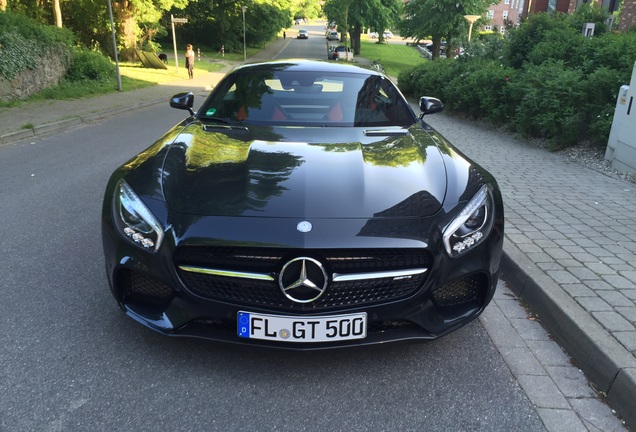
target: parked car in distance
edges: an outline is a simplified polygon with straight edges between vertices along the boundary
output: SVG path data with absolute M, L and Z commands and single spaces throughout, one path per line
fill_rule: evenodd
M 114 302 L 133 320 L 166 336 L 202 338 L 246 345 L 302 350 L 356 346 L 406 340 L 432 340 L 456 330 L 478 317 L 489 304 L 497 287 L 504 234 L 504 210 L 501 192 L 492 174 L 460 152 L 426 123 L 427 116 L 443 111 L 442 101 L 425 95 L 419 99 L 419 116 L 385 73 L 348 63 L 287 59 L 240 65 L 225 75 L 195 113 L 193 92 L 175 94 L 169 105 L 186 112 L 188 116 L 151 145 L 115 170 L 105 189 L 101 217 L 105 272 Z M 121 338 L 147 337 L 115 322 L 108 330 L 130 333 Z M 162 345 L 166 350 L 199 349 L 197 345 Z M 109 311 L 103 311 L 107 322 L 114 323 Z
M 334 54 L 336 46 L 334 45 L 329 45 L 327 49 L 327 56 L 329 60 L 334 60 Z
M 297 39 L 308 39 L 308 30 L 304 29 L 300 29 L 298 32 L 297 37 Z
M 333 30 L 329 30 L 327 33 L 326 38 L 328 40 L 339 40 L 339 36 L 337 31 Z
M 376 32 L 373 32 L 369 33 L 368 37 L 372 39 L 377 39 L 378 37 L 378 33 Z
M 389 39 L 393 37 L 393 33 L 391 31 L 387 30 L 383 32 L 383 36 L 385 39 Z
M 345 59 L 347 60 L 352 59 L 352 55 L 351 50 L 349 47 L 340 45 L 334 49 L 333 56 L 333 60 Z
M 446 52 L 447 42 L 445 41 L 441 41 L 440 46 L 440 53 L 439 51 L 440 56 L 446 56 Z M 432 53 L 433 49 L 433 43 L 429 43 L 425 45 L 426 49 Z

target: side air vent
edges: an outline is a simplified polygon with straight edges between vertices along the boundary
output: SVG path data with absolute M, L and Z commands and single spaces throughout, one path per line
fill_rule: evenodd
M 409 134 L 409 130 L 367 130 L 363 132 L 367 136 L 391 137 L 400 136 L 405 136 Z
M 248 134 L 249 130 L 247 127 L 228 126 L 220 125 L 207 125 L 203 127 L 206 132 L 220 133 L 224 133 L 230 135 L 244 135 Z

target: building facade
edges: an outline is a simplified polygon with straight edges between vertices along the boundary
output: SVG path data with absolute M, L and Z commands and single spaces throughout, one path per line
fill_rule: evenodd
M 482 27 L 483 30 L 504 33 L 509 26 L 516 26 L 520 22 L 524 8 L 525 0 L 503 0 L 498 4 L 492 5 L 486 12 L 486 16 L 490 21 L 489 23 Z
M 486 12 L 486 16 L 491 21 L 480 29 L 485 30 L 489 30 L 504 33 L 507 26 L 516 25 L 522 20 L 534 13 L 545 12 L 552 13 L 556 12 L 569 13 L 574 13 L 578 7 L 591 1 L 595 1 L 601 4 L 601 6 L 610 12 L 618 11 L 622 3 L 624 3 L 620 21 L 617 26 L 619 31 L 626 31 L 636 26 L 636 0 L 503 0 L 499 3 L 491 6 Z

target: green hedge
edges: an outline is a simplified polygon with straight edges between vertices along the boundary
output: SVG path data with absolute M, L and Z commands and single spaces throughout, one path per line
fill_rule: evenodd
M 438 97 L 443 100 L 448 110 L 508 125 L 514 131 L 533 137 L 546 138 L 551 149 L 560 149 L 586 140 L 604 147 L 607 143 L 618 92 L 621 85 L 629 83 L 636 56 L 636 32 L 610 33 L 605 31 L 602 11 L 593 8 L 585 8 L 573 15 L 557 15 L 535 14 L 503 39 L 493 38 L 477 39 L 459 59 L 438 59 L 402 72 L 399 76 L 400 87 L 405 94 L 416 97 L 425 95 Z M 587 38 L 581 35 L 581 22 L 598 19 L 595 37 Z
M 74 53 L 73 58 L 64 78 L 70 81 L 80 81 L 85 80 L 100 81 L 112 79 L 115 75 L 115 66 L 109 59 L 98 52 L 94 51 L 78 49 Z

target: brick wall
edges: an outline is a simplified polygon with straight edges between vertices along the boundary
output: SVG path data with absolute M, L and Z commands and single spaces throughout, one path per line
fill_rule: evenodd
M 50 51 L 38 61 L 38 65 L 33 69 L 28 69 L 24 70 L 11 80 L 7 80 L 0 76 L 0 100 L 7 102 L 26 98 L 33 94 L 38 92 L 47 87 L 58 84 L 66 72 L 67 68 L 67 63 L 58 55 Z
M 624 4 L 622 13 L 620 21 L 617 28 L 621 31 L 627 31 L 636 26 L 636 0 L 624 0 Z

